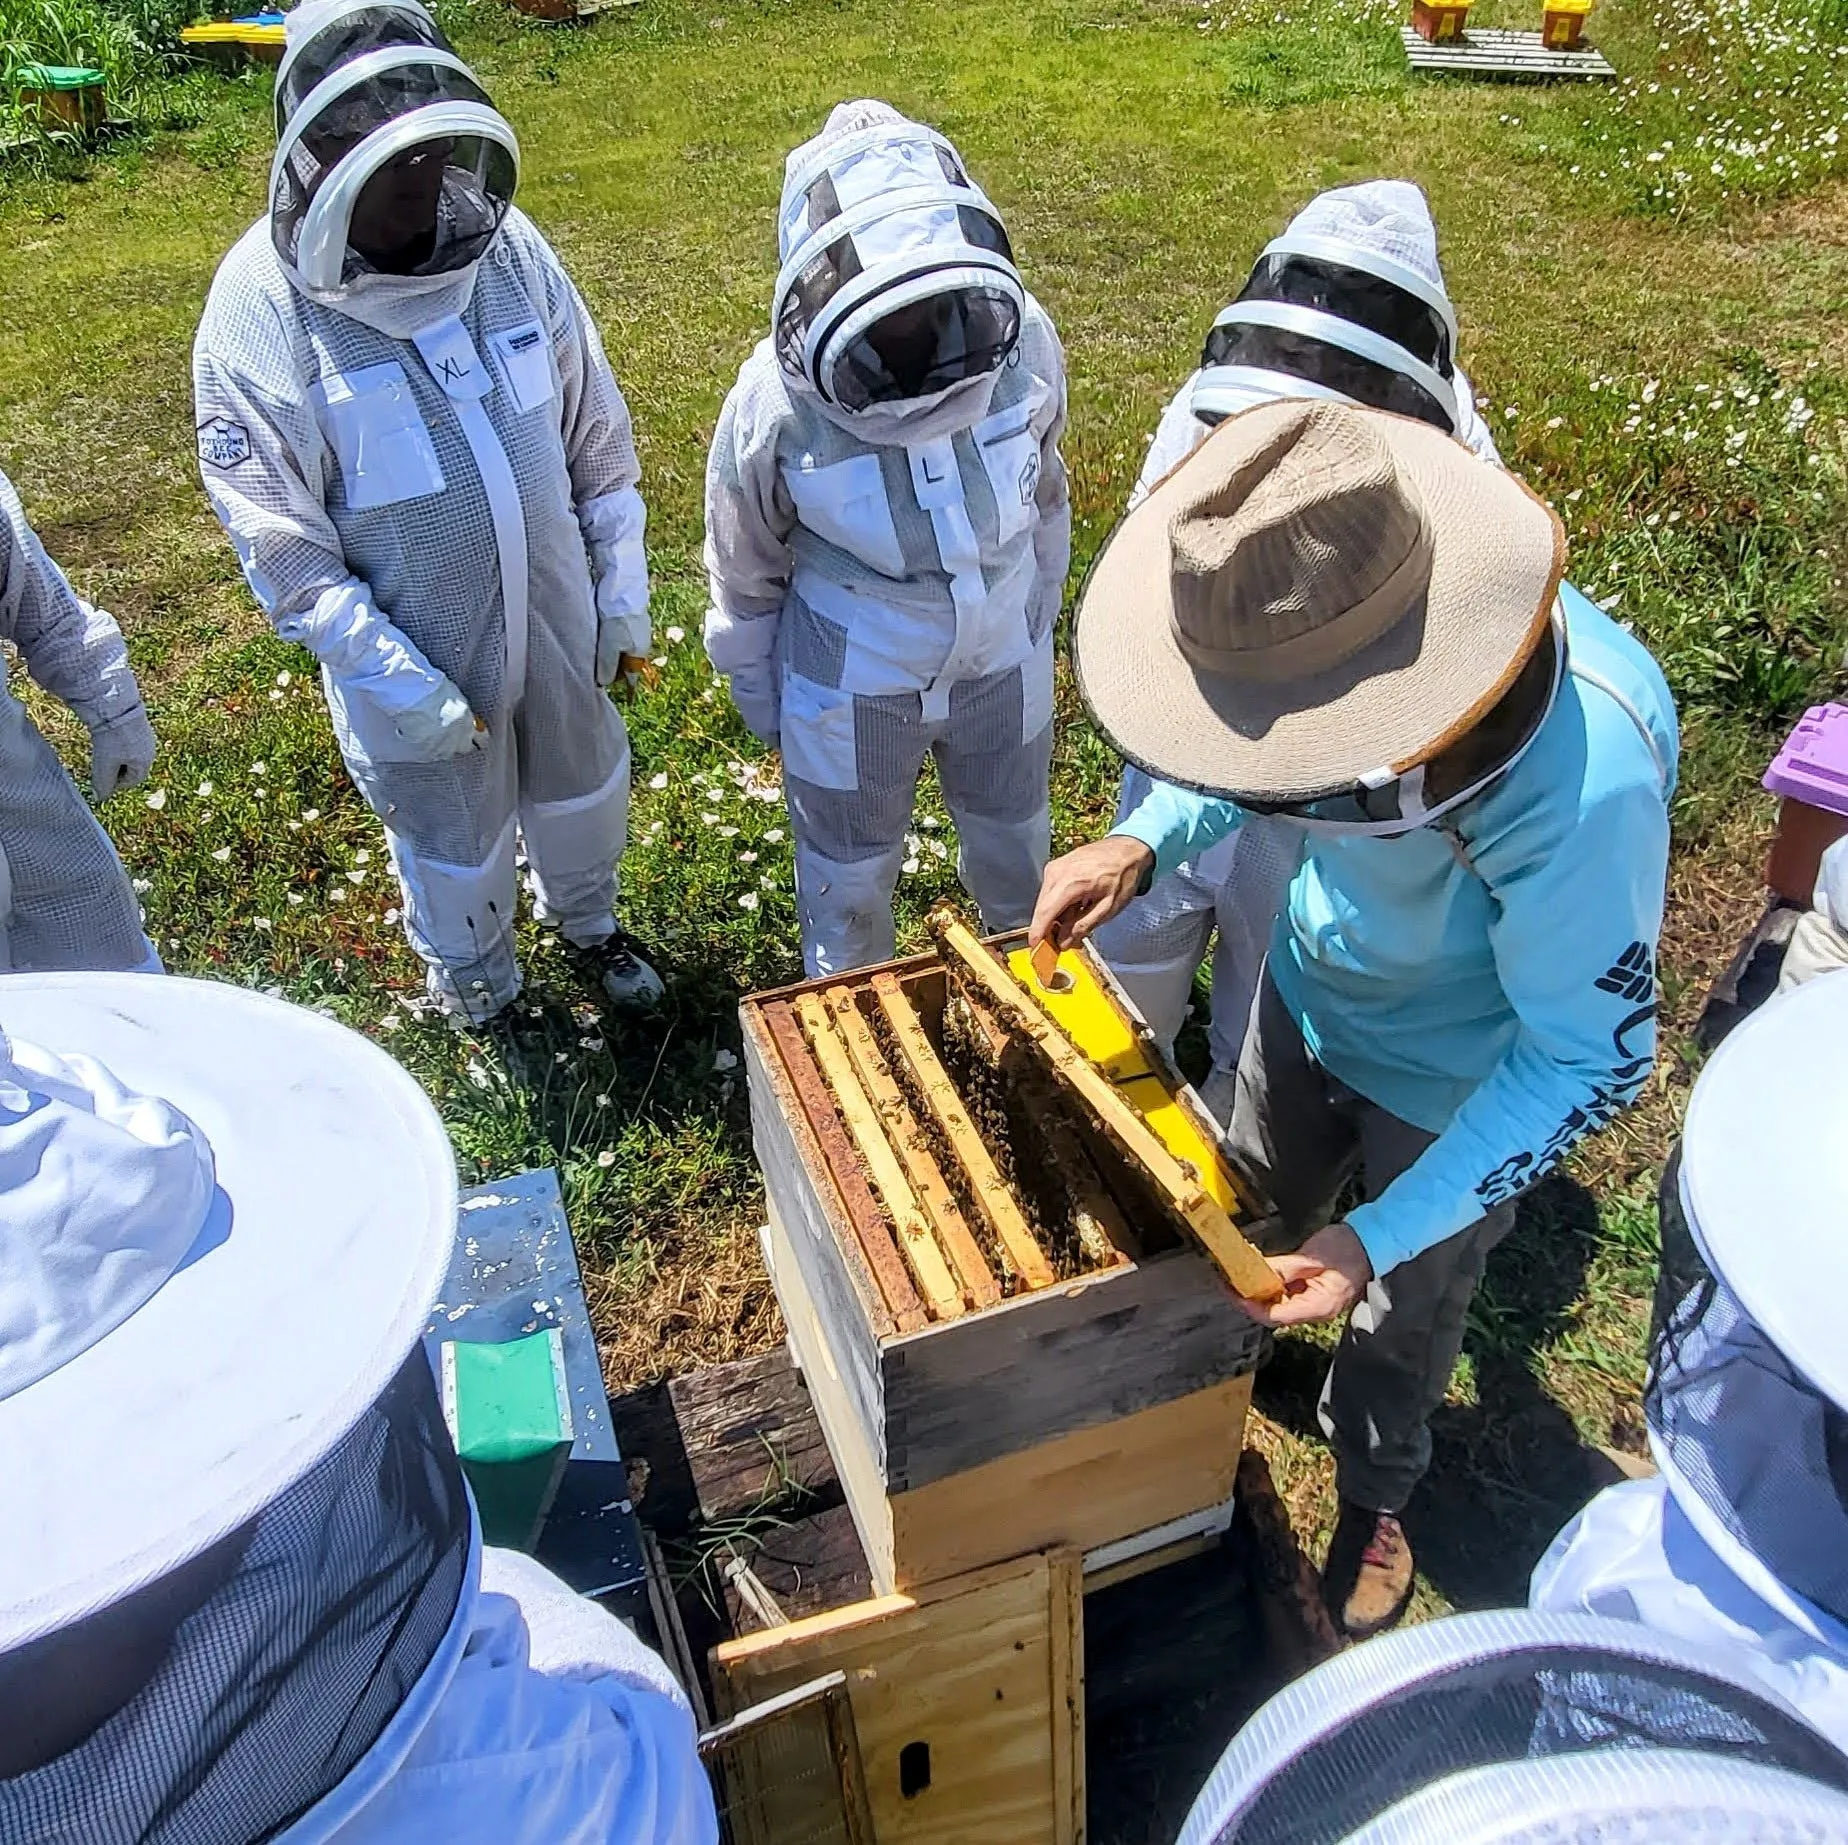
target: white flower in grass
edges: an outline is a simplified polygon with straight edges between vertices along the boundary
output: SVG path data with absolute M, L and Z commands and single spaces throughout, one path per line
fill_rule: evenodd
M 403 1021 L 402 1014 L 391 1012 L 383 1016 L 379 1022 L 379 1029 L 386 1032 L 395 1032 L 402 1028 Z
M 327 892 L 327 902 L 334 903 L 342 901 L 347 894 L 343 885 L 332 885 Z
M 651 657 L 651 664 L 657 668 L 664 667 L 667 663 L 667 659 L 665 655 Z
M 785 836 L 784 830 L 780 828 L 767 829 L 762 838 L 764 844 L 776 844 L 781 842 Z
M 214 784 L 209 780 L 202 780 L 197 789 L 197 793 L 200 798 L 208 798 L 214 793 Z
M 305 900 L 301 893 L 292 891 L 286 894 L 286 902 L 291 906 L 301 906 Z
M 282 670 L 276 676 L 275 685 L 280 688 L 287 688 L 292 680 L 292 674 L 286 670 Z
M 671 644 L 677 645 L 685 639 L 685 630 L 678 626 L 669 626 L 665 632 L 667 641 Z
M 368 864 L 370 859 L 369 850 L 362 848 L 355 852 L 354 859 L 356 864 L 363 866 Z
M 920 869 L 921 861 L 915 856 L 907 858 L 903 863 L 901 869 L 903 875 L 910 876 L 917 874 Z
M 266 774 L 267 765 L 265 761 L 259 760 L 252 763 L 252 771 L 253 775 L 260 777 Z
M 720 838 L 734 838 L 738 836 L 740 829 L 734 825 L 720 826 L 718 830 Z
M 135 893 L 143 895 L 151 891 L 152 886 L 150 880 L 143 878 L 137 878 L 133 880 L 132 887 Z
M 272 689 L 269 693 L 268 696 L 270 702 L 281 702 L 284 694 L 279 690 Z
M 664 772 L 659 772 L 650 778 L 647 786 L 654 791 L 660 791 L 665 790 L 668 784 L 668 775 Z
M 348 881 L 355 885 L 362 883 L 368 874 L 364 869 L 356 868 L 347 870 L 344 875 Z
M 152 791 L 145 798 L 145 804 L 147 808 L 157 811 L 163 809 L 167 801 L 167 791 L 163 788 Z
M 211 851 L 210 857 L 215 861 L 222 864 L 228 862 L 231 855 L 231 849 L 228 845 Z
M 759 906 L 760 899 L 755 892 L 747 892 L 737 899 L 738 907 L 747 911 L 755 911 Z
M 305 823 L 312 823 L 320 819 L 320 810 L 316 807 L 304 809 L 301 818 Z
M 616 1156 L 614 1150 L 604 1149 L 598 1153 L 596 1162 L 600 1169 L 607 1170 L 613 1166 Z
M 738 862 L 746 865 L 755 863 L 759 855 L 754 851 L 746 850 L 739 853 Z
M 714 1053 L 712 1068 L 715 1073 L 721 1073 L 735 1069 L 739 1061 L 735 1053 L 728 1048 L 720 1047 Z
M 466 1074 L 473 1085 L 479 1089 L 488 1089 L 491 1080 L 486 1067 L 477 1059 L 471 1058 L 466 1067 Z

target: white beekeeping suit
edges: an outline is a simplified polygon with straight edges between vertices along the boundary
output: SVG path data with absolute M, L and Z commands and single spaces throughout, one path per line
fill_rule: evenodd
M 1529 1598 L 1537 1609 L 1606 1614 L 1732 1653 L 1841 1748 L 1848 1751 L 1848 1353 L 1839 1310 L 1848 1271 L 1848 979 L 1833 971 L 1774 997 L 1728 1035 L 1700 1075 L 1689 1104 L 1680 1151 L 1661 1185 L 1662 1258 L 1645 1411 L 1656 1475 L 1605 1490 L 1562 1531 L 1534 1571 Z
M 194 370 L 201 475 L 255 594 L 280 633 L 317 657 L 341 752 L 356 785 L 385 824 L 411 944 L 427 964 L 432 998 L 479 1021 L 507 1007 L 521 987 L 513 945 L 517 841 L 523 841 L 538 911 L 594 964 L 613 999 L 653 1000 L 661 983 L 631 949 L 612 912 L 630 797 L 628 734 L 606 691 L 625 654 L 644 654 L 649 638 L 643 511 L 630 418 L 584 304 L 541 234 L 510 205 L 519 163 L 513 132 L 415 0 L 313 0 L 294 14 L 276 92 L 279 133 L 269 209 L 220 266 L 195 343 Z
M 1239 297 L 1214 322 L 1198 368 L 1165 407 L 1128 504 L 1133 508 L 1228 416 L 1278 398 L 1311 397 L 1357 402 L 1418 417 L 1451 431 L 1484 459 L 1500 465 L 1493 440 L 1477 413 L 1468 380 L 1455 363 L 1456 327 L 1438 261 L 1434 223 L 1422 190 L 1407 181 L 1375 181 L 1321 193 L 1264 250 Z M 1272 926 L 1300 860 L 1304 830 L 1290 819 L 1254 816 L 1222 843 L 1159 882 L 1095 934 L 1096 944 L 1157 1035 L 1170 1045 L 1185 1018 L 1196 973 L 1213 943 L 1211 1068 L 1202 1097 L 1222 1121 L 1229 1111 L 1234 1071 Z M 1150 778 L 1133 766 L 1125 770 L 1117 819 L 1133 812 L 1150 789 Z
M 877 102 L 838 106 L 820 135 L 789 156 L 779 218 L 780 270 L 769 337 L 752 352 L 722 409 L 707 475 L 708 654 L 754 734 L 781 747 L 793 829 L 805 965 L 813 975 L 883 960 L 894 952 L 893 895 L 924 757 L 933 755 L 960 838 L 959 872 L 991 929 L 1021 926 L 1030 916 L 1048 849 L 1054 627 L 1069 559 L 1070 509 L 1059 445 L 1066 405 L 1063 354 L 1050 320 L 1021 283 L 1001 221 L 946 139 Z
M 160 963 L 140 924 L 138 904 L 114 848 L 26 709 L 7 687 L 5 662 L 0 659 L 0 972 L 35 969 L 159 971 Z M 98 800 L 143 783 L 152 767 L 156 743 L 116 621 L 79 598 L 31 529 L 12 483 L 0 474 L 0 638 L 13 644 L 33 681 L 66 704 L 90 730 L 92 790 Z

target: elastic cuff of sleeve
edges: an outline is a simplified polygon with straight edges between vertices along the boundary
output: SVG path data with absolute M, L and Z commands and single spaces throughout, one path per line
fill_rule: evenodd
M 1147 847 L 1154 856 L 1153 862 L 1145 868 L 1137 888 L 1137 895 L 1144 895 L 1151 888 L 1155 878 L 1161 874 L 1159 840 L 1151 838 L 1135 824 L 1135 815 L 1132 816 L 1112 829 L 1108 837 L 1124 837 L 1133 839 Z
M 1345 1220 L 1361 1243 L 1377 1280 L 1417 1251 L 1403 1245 L 1403 1239 L 1395 1234 L 1389 1217 L 1378 1202 L 1359 1204 L 1348 1213 Z

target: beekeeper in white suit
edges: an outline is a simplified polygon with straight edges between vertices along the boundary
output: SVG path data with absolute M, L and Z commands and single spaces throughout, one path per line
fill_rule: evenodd
M 708 653 L 751 731 L 781 750 L 792 825 L 805 966 L 812 976 L 887 959 L 894 950 L 892 900 L 923 762 L 932 754 L 960 837 L 959 873 L 993 930 L 1025 924 L 1048 851 L 1054 626 L 1069 558 L 1071 515 L 1059 446 L 1066 404 L 1063 356 L 1051 322 L 1021 282 L 1001 220 L 946 139 L 878 101 L 839 105 L 820 134 L 789 156 L 779 216 L 780 260 L 770 334 L 748 358 L 719 418 L 707 471 Z
M 630 418 L 584 305 L 543 237 L 511 204 L 519 167 L 515 135 L 416 0 L 311 0 L 292 14 L 276 91 L 278 134 L 267 214 L 231 250 L 214 281 L 194 351 L 201 475 L 257 598 L 279 631 L 318 659 L 337 737 L 355 784 L 383 821 L 404 897 L 404 923 L 439 1005 L 478 1022 L 505 1009 L 521 990 L 513 940 L 517 848 L 523 842 L 540 919 L 555 921 L 618 1003 L 653 1002 L 663 989 L 614 918 L 616 866 L 626 841 L 631 769 L 626 728 L 604 688 L 650 638 L 643 510 Z
M 0 970 L 92 968 L 158 972 L 161 962 L 141 928 L 139 907 L 116 851 L 51 747 L 7 683 L 7 665 L 0 659 Z M 157 745 L 119 627 L 108 613 L 81 600 L 33 533 L 12 483 L 0 474 L 0 638 L 11 643 L 34 682 L 69 706 L 90 732 L 91 790 L 98 802 L 146 781 Z
M 1317 196 L 1265 247 L 1239 295 L 1213 322 L 1198 367 L 1164 409 L 1128 506 L 1133 508 L 1228 416 L 1277 398 L 1322 398 L 1393 410 L 1443 427 L 1496 466 L 1501 460 L 1456 359 L 1457 327 L 1438 261 L 1435 225 L 1422 189 L 1407 181 L 1380 180 L 1331 190 Z M 1273 922 L 1301 856 L 1304 826 L 1283 817 L 1257 817 L 1213 849 L 1164 878 L 1094 936 L 1097 946 L 1158 1036 L 1170 1046 L 1185 1018 L 1196 973 L 1212 945 L 1211 1070 L 1201 1087 L 1202 1100 L 1222 1123 L 1230 1117 L 1236 1065 Z M 1124 774 L 1118 819 L 1128 818 L 1150 790 L 1150 777 L 1132 764 Z
M 1534 1571 L 1530 1600 L 1539 1609 L 1601 1613 L 1733 1652 L 1840 1747 L 1848 1749 L 1848 1347 L 1840 1323 L 1848 1263 L 1848 976 L 1833 971 L 1775 997 L 1727 1036 L 1694 1085 L 1680 1151 L 1662 1182 L 1662 1266 L 1645 1409 L 1655 1476 L 1608 1488 L 1564 1530 Z
M 0 1639 L 0 1838 L 12 1845 L 396 1845 L 712 1845 L 718 1833 L 688 1705 L 661 1662 L 619 1623 L 522 1555 L 484 1547 L 422 1340 L 457 1234 L 455 1159 L 435 1110 L 403 1069 L 357 1034 L 308 1012 L 232 986 L 116 975 L 19 975 L 0 987 Z

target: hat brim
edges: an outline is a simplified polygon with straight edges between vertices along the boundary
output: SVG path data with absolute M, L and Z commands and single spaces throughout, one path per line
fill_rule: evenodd
M 457 1183 L 453 1153 L 437 1113 L 410 1074 L 377 1047 L 329 1019 L 237 987 L 151 975 L 41 974 L 0 979 L 0 1024 L 17 1039 L 99 1060 L 128 1086 L 169 1100 L 205 1131 L 215 1157 L 219 1198 L 184 1265 L 126 1321 L 48 1377 L 0 1403 L 0 1653 L 78 1621 L 175 1569 L 241 1525 L 322 1459 L 376 1399 L 416 1345 L 443 1282 L 455 1236 Z
M 1099 726 L 1126 759 L 1160 779 L 1201 792 L 1260 801 L 1300 801 L 1341 791 L 1429 760 L 1491 709 L 1544 634 L 1565 564 L 1565 531 L 1553 511 L 1519 481 L 1428 424 L 1378 411 L 1364 410 L 1426 506 L 1434 543 L 1430 581 L 1422 606 L 1385 635 L 1329 671 L 1276 683 L 1201 671 L 1186 659 L 1173 632 L 1169 527 L 1188 491 L 1188 469 L 1215 444 L 1259 445 L 1254 423 L 1275 418 L 1281 406 L 1266 404 L 1228 419 L 1118 524 L 1085 577 L 1075 621 L 1072 657 L 1081 695 Z
M 1828 974 L 1774 997 L 1727 1036 L 1694 1085 L 1683 1129 L 1681 1187 L 1692 1225 L 1711 1267 L 1779 1351 L 1836 1405 L 1848 1410 L 1848 1341 L 1842 1334 L 1841 1303 L 1848 1290 L 1848 1243 L 1840 1229 L 1848 1220 L 1848 1113 L 1848 974 Z

